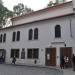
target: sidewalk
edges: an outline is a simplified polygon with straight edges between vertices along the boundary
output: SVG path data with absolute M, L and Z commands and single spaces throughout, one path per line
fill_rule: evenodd
M 45 66 L 40 66 L 36 65 L 38 66 L 34 65 L 20 65 L 14 64 L 16 65 L 10 64 L 0 64 L 0 75 L 26 75 L 24 74 L 29 75 L 63 75 L 63 71 L 62 70 L 55 67 Z
M 75 75 L 75 71 L 72 70 L 72 68 L 68 69 L 63 69 L 64 75 Z

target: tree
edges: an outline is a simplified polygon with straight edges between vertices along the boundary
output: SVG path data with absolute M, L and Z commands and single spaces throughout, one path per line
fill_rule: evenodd
M 14 6 L 13 8 L 14 16 L 17 16 L 22 15 L 29 12 L 32 12 L 31 8 L 29 8 L 26 6 L 23 5 L 25 4 L 20 3 L 19 4 Z
M 0 0 L 0 4 L 3 4 L 2 0 Z
M 24 5 L 21 3 L 19 3 L 19 4 L 13 7 L 13 11 L 15 15 L 21 15 L 24 9 Z
M 49 7 L 54 5 L 53 1 L 50 1 L 48 5 L 47 6 Z
M 54 4 L 53 1 L 50 1 L 47 6 L 48 7 L 49 7 L 62 3 L 66 2 L 66 0 L 56 0 Z
M 23 10 L 27 12 L 25 13 L 29 13 L 34 11 L 32 9 L 27 7 L 28 6 L 25 6 L 25 10 Z
M 4 25 L 5 25 L 6 21 L 7 18 L 13 16 L 13 12 L 9 10 L 5 7 L 4 6 L 2 1 L 0 0 L 0 27 Z
M 56 3 L 57 4 L 65 2 L 67 0 L 56 0 L 55 4 Z

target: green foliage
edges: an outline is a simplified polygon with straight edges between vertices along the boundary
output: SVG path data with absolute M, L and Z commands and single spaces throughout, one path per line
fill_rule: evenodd
M 33 12 L 33 10 L 32 9 L 27 7 L 26 5 L 24 11 L 28 12 L 26 13 Z
M 22 3 L 18 3 L 20 4 L 14 6 L 13 9 L 13 11 L 8 10 L 6 7 L 4 7 L 2 0 L 0 0 L 0 27 L 6 24 L 7 19 L 14 16 L 17 16 L 28 13 L 34 11 L 30 9 L 32 8 L 28 8 L 26 5 L 25 7 Z
M 13 8 L 14 16 L 18 16 L 24 14 L 24 12 L 28 12 L 26 13 L 31 12 L 32 12 L 31 8 L 29 8 L 26 6 L 23 5 L 25 4 L 20 3 L 19 4 L 14 6 Z
M 19 4 L 14 6 L 13 9 L 15 15 L 21 15 L 24 9 L 24 5 L 20 3 Z
M 3 4 L 2 0 L 0 0 L 0 4 Z
M 48 5 L 47 6 L 49 7 L 54 5 L 53 2 L 54 1 L 50 1 Z
M 66 2 L 66 0 L 56 0 L 56 2 L 54 4 L 53 1 L 50 1 L 47 6 L 48 7 L 54 6 L 61 3 Z
M 0 23 L 1 27 L 3 25 L 5 25 L 6 21 L 7 18 L 13 16 L 13 15 L 12 11 L 10 11 L 5 7 L 4 6 L 1 2 L 0 4 Z M 0 1 L 1 1 L 2 0 L 0 0 Z
M 67 0 L 56 0 L 56 2 L 57 4 L 65 2 Z

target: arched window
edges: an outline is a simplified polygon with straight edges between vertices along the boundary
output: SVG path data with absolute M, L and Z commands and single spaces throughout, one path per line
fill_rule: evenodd
M 6 42 L 6 34 L 4 32 L 3 41 L 4 42 Z
M 3 37 L 1 33 L 0 38 L 0 42 L 2 42 L 2 39 Z
M 16 39 L 16 32 L 13 32 L 12 39 L 13 43 Z
M 60 38 L 61 36 L 61 29 L 60 25 L 56 25 L 55 28 L 55 38 Z
M 31 28 L 29 31 L 29 38 L 27 39 L 32 40 L 33 34 L 33 30 Z
M 17 31 L 17 41 L 21 40 L 20 39 L 20 31 Z
M 38 28 L 35 28 L 34 31 L 34 40 L 37 40 L 38 38 Z

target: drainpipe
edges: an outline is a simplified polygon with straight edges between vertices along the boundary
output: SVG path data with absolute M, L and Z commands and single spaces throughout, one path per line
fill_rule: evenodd
M 69 19 L 70 23 L 70 36 L 73 37 L 72 34 L 72 22 L 71 18 Z

